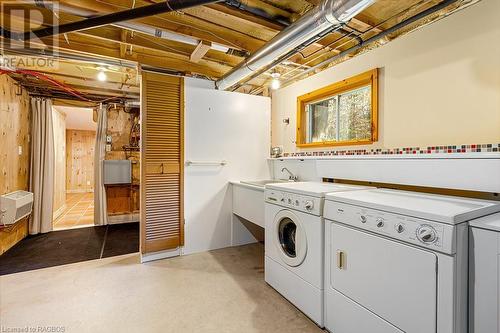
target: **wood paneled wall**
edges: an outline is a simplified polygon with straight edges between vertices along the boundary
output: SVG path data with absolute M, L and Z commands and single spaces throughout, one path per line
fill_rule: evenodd
M 140 185 L 140 153 L 137 151 L 125 152 L 123 146 L 129 145 L 131 127 L 132 127 L 134 119 L 134 115 L 126 112 L 120 107 L 108 109 L 107 113 L 108 119 L 107 134 L 112 137 L 111 151 L 106 152 L 106 160 L 123 160 L 128 159 L 132 161 L 132 185 L 123 185 L 107 186 L 106 190 L 107 198 L 107 205 L 108 215 L 112 216 L 138 214 L 140 207 L 139 193 Z
M 66 189 L 68 193 L 93 192 L 94 186 L 94 155 L 96 135 L 96 131 L 71 130 L 67 130 L 66 135 Z
M 54 203 L 53 211 L 55 220 L 62 212 L 66 206 L 66 116 L 63 112 L 53 109 L 52 113 L 53 117 L 54 144 L 55 148 L 54 150 L 55 154 L 55 165 L 54 163 L 56 177 L 54 177 Z
M 30 152 L 30 138 L 31 128 L 29 102 L 29 97 L 26 91 L 15 84 L 15 81 L 6 75 L 0 75 L 0 138 L 1 142 L 0 147 L 0 194 L 4 194 L 17 190 L 28 190 L 29 186 Z M 27 235 L 27 218 L 11 226 L 0 230 L 0 254 L 3 253 Z

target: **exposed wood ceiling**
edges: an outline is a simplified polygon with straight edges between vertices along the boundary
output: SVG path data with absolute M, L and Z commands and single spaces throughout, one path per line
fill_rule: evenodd
M 193 38 L 199 42 L 192 44 L 161 38 L 111 25 L 69 33 L 57 37 L 59 52 L 82 55 L 105 60 L 111 59 L 137 63 L 146 66 L 214 79 L 218 78 L 244 60 L 244 56 L 253 53 L 279 32 L 322 0 L 233 0 L 233 4 L 244 4 L 248 10 L 240 9 L 223 2 L 209 5 L 195 7 L 176 12 L 157 15 L 133 21 L 158 29 Z M 414 15 L 440 2 L 442 0 L 377 0 L 373 5 L 358 15 L 342 30 L 331 33 L 294 56 L 276 69 L 285 77 L 301 71 L 339 53 L 359 42 L 360 38 L 366 40 L 406 18 Z M 58 80 L 83 92 L 99 96 L 124 96 L 134 98 L 138 93 L 137 71 L 132 68 L 114 68 L 108 66 L 104 68 L 109 74 L 107 83 L 96 81 L 96 75 L 103 67 L 91 63 L 61 60 L 59 69 L 35 68 Z M 104 14 L 152 4 L 160 0 L 59 0 L 60 4 Z M 269 80 L 270 76 L 264 74 L 239 89 L 245 92 L 255 91 Z M 40 82 L 22 75 L 14 75 L 27 86 L 41 91 Z M 85 18 L 59 11 L 58 16 L 60 23 L 77 21 Z M 9 17 L 12 22 L 23 23 L 23 17 Z M 216 43 L 229 51 L 225 52 L 209 46 Z M 31 26 L 39 24 L 35 18 Z

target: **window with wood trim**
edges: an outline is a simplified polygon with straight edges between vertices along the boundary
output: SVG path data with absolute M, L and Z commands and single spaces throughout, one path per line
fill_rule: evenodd
M 297 146 L 305 148 L 310 147 L 317 147 L 370 144 L 378 140 L 378 69 L 374 69 L 301 96 L 297 99 Z

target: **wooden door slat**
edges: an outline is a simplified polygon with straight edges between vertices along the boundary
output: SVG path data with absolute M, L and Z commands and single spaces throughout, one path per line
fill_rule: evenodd
M 142 75 L 142 124 L 141 128 L 142 148 L 141 164 L 142 168 L 141 213 L 142 238 L 141 251 L 145 253 L 174 249 L 184 244 L 183 183 L 184 164 L 183 159 L 184 107 L 183 78 L 145 71 Z

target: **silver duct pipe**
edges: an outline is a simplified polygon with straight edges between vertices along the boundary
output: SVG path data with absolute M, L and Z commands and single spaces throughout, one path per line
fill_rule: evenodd
M 282 87 L 288 86 L 300 78 L 314 72 L 318 69 L 326 66 L 335 61 L 355 52 L 364 47 L 400 30 L 401 29 L 441 10 L 459 1 L 460 0 L 444 0 L 436 5 L 402 21 L 372 37 L 362 41 L 356 45 L 349 48 L 332 57 L 329 58 L 305 70 L 282 82 Z M 476 0 L 466 4 L 466 7 L 480 0 Z M 450 13 L 445 14 L 449 15 Z
M 124 29 L 146 34 L 152 36 L 174 41 L 195 46 L 199 44 L 201 41 L 193 37 L 176 33 L 144 24 L 129 22 L 118 22 L 110 25 Z M 76 16 L 89 18 L 99 14 L 98 12 L 86 9 L 77 8 L 63 4 L 54 5 L 53 2 L 45 2 L 37 0 L 31 0 L 30 4 L 48 9 L 54 11 L 59 11 Z M 212 49 L 220 52 L 227 53 L 231 48 L 218 43 L 212 43 L 211 48 Z
M 217 88 L 221 90 L 228 90 L 234 87 L 242 81 L 246 81 L 277 65 L 287 57 L 304 47 L 310 44 L 322 36 L 336 28 L 340 27 L 361 11 L 372 4 L 376 0 L 323 0 L 321 4 L 311 10 L 298 20 L 278 34 L 261 48 L 239 65 L 225 75 L 216 82 Z

